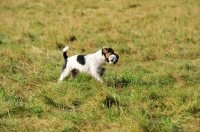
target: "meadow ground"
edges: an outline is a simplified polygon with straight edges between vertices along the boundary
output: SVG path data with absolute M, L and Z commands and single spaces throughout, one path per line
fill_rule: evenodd
M 0 0 L 0 126 L 1 132 L 6 131 L 42 131 L 56 131 L 71 132 L 75 131 L 92 132 L 100 131 L 105 132 L 116 132 L 169 131 L 191 131 L 195 132 L 200 131 L 200 0 L 156 0 L 152 1 L 144 0 L 81 0 L 77 1 L 67 0 Z M 74 80 L 67 79 L 61 84 L 57 83 L 64 61 L 62 55 L 62 48 L 66 45 L 71 46 L 68 55 L 92 53 L 106 45 L 114 48 L 120 56 L 119 63 L 113 66 L 106 64 L 107 72 L 105 76 L 106 83 L 102 84 L 86 74 L 81 74 Z

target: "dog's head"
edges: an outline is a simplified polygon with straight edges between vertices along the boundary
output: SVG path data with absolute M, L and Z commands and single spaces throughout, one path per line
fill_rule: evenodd
M 104 47 L 103 46 L 102 53 L 105 57 L 107 62 L 109 62 L 111 64 L 116 64 L 118 62 L 119 56 L 116 54 L 115 54 L 113 49 L 108 47 Z

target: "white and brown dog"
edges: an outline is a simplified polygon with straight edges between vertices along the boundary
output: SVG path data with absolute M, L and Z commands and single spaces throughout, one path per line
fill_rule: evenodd
M 65 62 L 65 63 L 63 66 L 62 72 L 59 79 L 59 82 L 62 82 L 65 77 L 71 72 L 71 77 L 74 78 L 77 76 L 78 72 L 82 72 L 87 73 L 91 75 L 99 81 L 103 83 L 104 81 L 105 80 L 101 77 L 105 74 L 106 69 L 102 67 L 103 65 L 106 61 L 110 63 L 111 64 L 116 64 L 119 58 L 120 57 L 116 54 L 115 54 L 113 49 L 108 47 L 105 47 L 92 54 L 80 55 L 76 55 L 69 57 L 67 55 L 67 51 L 69 48 L 67 45 L 63 50 L 63 55 Z

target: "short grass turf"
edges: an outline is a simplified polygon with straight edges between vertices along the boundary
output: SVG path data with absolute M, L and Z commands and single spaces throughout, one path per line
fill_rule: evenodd
M 144 0 L 81 0 L 77 1 L 65 0 L 0 0 L 0 7 L 0 106 L 0 131 L 21 131 L 36 132 L 34 131 L 91 132 L 101 131 L 104 132 L 120 132 L 124 131 L 128 132 L 165 131 L 191 131 L 195 132 L 200 131 L 200 13 L 200 0 L 156 0 L 152 1 Z M 104 46 L 111 46 L 120 57 L 119 62 L 115 65 L 106 64 L 107 72 L 104 77 L 107 82 L 103 84 L 98 82 L 93 78 L 86 74 L 80 74 L 75 80 L 65 79 L 63 83 L 59 84 L 57 83 L 64 61 L 62 55 L 62 48 L 68 45 L 70 48 L 68 55 L 92 53 L 100 49 Z

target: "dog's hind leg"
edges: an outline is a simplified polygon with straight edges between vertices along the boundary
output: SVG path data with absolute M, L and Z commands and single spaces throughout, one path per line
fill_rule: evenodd
M 77 75 L 79 71 L 77 69 L 73 69 L 71 72 L 71 78 L 74 79 Z
M 59 77 L 59 82 L 60 82 L 64 81 L 62 80 L 65 79 L 70 72 L 72 70 L 66 69 L 64 69 L 61 74 L 60 79 Z

